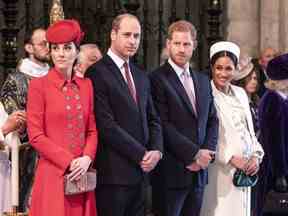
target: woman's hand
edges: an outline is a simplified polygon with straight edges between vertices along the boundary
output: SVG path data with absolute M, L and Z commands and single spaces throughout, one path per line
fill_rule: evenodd
M 244 170 L 246 174 L 247 175 L 251 175 L 251 176 L 255 175 L 258 171 L 259 169 L 259 165 L 258 158 L 252 156 L 249 160 L 245 166 Z
M 25 125 L 26 121 L 26 112 L 24 111 L 16 111 L 9 115 L 6 121 L 2 127 L 2 129 L 3 135 L 7 135 L 7 134 L 20 128 L 21 128 L 22 125 Z
M 232 156 L 231 161 L 230 159 L 230 164 L 234 167 L 241 170 L 245 171 L 246 165 L 248 161 L 248 160 L 240 156 Z
M 78 158 L 77 158 L 73 160 L 72 161 L 70 165 L 70 170 L 71 172 L 68 176 L 69 180 L 74 181 L 74 180 L 76 181 L 80 179 L 81 175 L 84 175 L 87 171 L 92 161 L 90 157 L 88 156 L 83 156 Z

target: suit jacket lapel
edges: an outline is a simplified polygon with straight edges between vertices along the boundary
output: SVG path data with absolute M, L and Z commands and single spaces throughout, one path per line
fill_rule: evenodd
M 125 93 L 131 102 L 135 104 L 135 102 L 131 94 L 127 84 L 120 70 L 110 57 L 106 54 L 103 58 L 110 71 L 112 71 L 112 74 L 115 76 L 119 83 L 121 88 L 123 88 L 126 93 Z M 134 79 L 135 80 L 132 71 L 133 81 Z M 134 80 L 135 88 L 137 86 L 136 85 L 135 81 Z M 136 90 L 137 95 L 138 93 L 137 88 Z M 131 70 L 131 66 L 130 69 Z
M 167 77 L 170 82 L 176 91 L 177 93 L 183 101 L 184 103 L 191 113 L 195 115 L 191 104 L 188 96 L 185 89 L 184 88 L 176 73 L 172 67 L 171 67 L 169 63 L 166 63 L 167 71 Z

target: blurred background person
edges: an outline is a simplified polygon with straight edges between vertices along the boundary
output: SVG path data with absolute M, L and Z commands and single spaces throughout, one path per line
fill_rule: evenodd
M 35 179 L 33 187 L 31 206 L 29 216 L 49 216 L 53 215 L 62 216 L 97 216 L 96 208 L 95 195 L 94 191 L 85 192 L 73 195 L 64 195 L 64 176 L 68 175 L 68 180 L 78 182 L 82 175 L 86 174 L 96 154 L 97 142 L 97 134 L 95 120 L 93 112 L 93 88 L 90 80 L 77 77 L 73 70 L 73 66 L 76 60 L 79 46 L 83 36 L 81 29 L 78 22 L 74 20 L 61 20 L 49 27 L 46 34 L 48 42 L 50 43 L 51 57 L 54 67 L 50 69 L 48 75 L 31 81 L 28 92 L 27 119 L 29 139 L 31 144 L 39 154 L 39 160 L 35 175 Z
M 231 84 L 237 65 L 239 61 L 240 49 L 237 45 L 231 42 L 221 41 L 212 45 L 210 49 L 210 61 L 212 73 L 212 88 L 216 110 L 219 120 L 219 136 L 215 162 L 208 167 L 209 176 L 208 181 L 204 194 L 204 201 L 200 216 L 220 216 L 227 215 L 227 212 L 233 212 L 234 216 L 251 216 L 250 201 L 250 187 L 236 187 L 233 183 L 232 179 L 236 170 L 242 170 L 247 175 L 255 175 L 259 169 L 259 165 L 263 156 L 263 151 L 261 146 L 258 142 L 254 132 L 254 128 L 247 95 L 243 89 Z
M 266 90 L 265 83 L 268 79 L 267 72 L 266 73 L 267 66 L 269 61 L 275 57 L 276 57 L 277 53 L 277 52 L 274 48 L 270 47 L 266 47 L 268 48 L 265 48 L 261 51 L 260 56 L 258 59 L 254 59 L 253 62 L 259 72 L 259 83 L 258 96 L 261 97 L 262 97 Z
M 162 65 L 166 63 L 166 62 L 169 58 L 169 53 L 167 48 L 165 47 L 164 47 L 161 52 L 160 59 L 160 65 Z
M 1 102 L 0 103 L 0 195 L 1 193 L 0 200 L 0 216 L 5 212 L 11 211 L 12 206 L 11 199 L 11 164 L 9 158 L 10 147 L 17 145 L 20 143 L 17 130 L 26 122 L 26 116 L 25 112 L 19 111 L 14 112 L 8 116 Z
M 9 74 L 1 89 L 0 99 L 7 113 L 10 114 L 15 111 L 21 110 L 25 111 L 26 109 L 28 87 L 31 79 L 43 76 L 47 74 L 49 69 L 48 60 L 49 62 L 49 50 L 48 43 L 46 39 L 46 30 L 42 28 L 37 28 L 27 35 L 24 43 L 24 47 L 26 55 L 26 58 L 20 60 L 15 72 Z M 28 138 L 26 130 L 26 122 L 22 126 L 20 135 L 21 143 L 20 151 L 19 155 L 20 159 L 19 165 L 20 173 L 20 186 L 19 209 L 21 212 L 25 212 L 28 206 L 29 198 L 33 181 L 34 172 L 36 164 L 36 153 L 28 142 Z
M 243 57 L 241 57 L 233 78 L 232 84 L 233 82 L 233 84 L 243 88 L 247 94 L 249 101 L 250 109 L 251 111 L 254 128 L 255 133 L 258 138 L 259 136 L 259 129 L 258 112 L 259 96 L 257 95 L 257 91 L 259 87 L 258 74 L 254 65 L 251 60 L 253 59 L 247 55 L 243 55 Z
M 76 75 L 80 77 L 84 77 L 84 75 L 87 69 L 92 65 L 98 61 L 102 58 L 102 54 L 100 50 L 96 44 L 84 44 L 80 46 L 80 51 L 78 55 L 77 62 L 75 70 L 76 70 Z
M 260 140 L 266 153 L 260 170 L 259 177 L 264 180 L 259 182 L 263 185 L 260 186 L 261 190 L 257 196 L 259 198 L 258 215 L 262 216 L 263 207 L 267 193 L 272 189 L 279 193 L 288 193 L 288 182 L 287 184 L 288 176 L 288 137 L 287 133 L 288 123 L 288 54 L 285 54 L 272 59 L 267 66 L 267 74 L 270 79 L 266 84 L 267 90 L 260 101 L 259 108 L 259 122 L 261 134 L 260 135 Z

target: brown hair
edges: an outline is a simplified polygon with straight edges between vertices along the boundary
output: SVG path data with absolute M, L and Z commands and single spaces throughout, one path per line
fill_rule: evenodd
M 124 18 L 131 18 L 137 20 L 139 23 L 140 25 L 140 23 L 137 17 L 133 15 L 128 13 L 123 13 L 125 14 L 121 14 L 114 18 L 114 20 L 112 22 L 112 26 L 111 30 L 113 30 L 117 32 L 119 30 L 121 22 Z
M 259 98 L 257 94 L 257 92 L 259 88 L 259 73 L 255 67 L 255 65 L 251 71 L 250 71 L 248 75 L 239 80 L 235 81 L 232 81 L 232 84 L 242 87 L 244 90 L 245 88 L 248 83 L 252 78 L 253 73 L 255 73 L 256 74 L 257 82 L 256 92 L 251 95 L 251 99 L 253 103 L 258 104 L 260 99 Z
M 185 20 L 180 20 L 171 24 L 168 29 L 168 39 L 171 40 L 174 32 L 190 32 L 191 35 L 196 47 L 197 41 L 197 31 L 194 25 L 191 23 Z

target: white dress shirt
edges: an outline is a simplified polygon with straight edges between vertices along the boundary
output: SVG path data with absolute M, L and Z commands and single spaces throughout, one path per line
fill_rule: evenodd
M 117 66 L 121 72 L 123 79 L 124 77 L 125 82 L 127 82 L 127 79 L 126 79 L 124 66 L 125 60 L 124 60 L 113 52 L 110 48 L 107 53 L 108 57 L 109 55 L 113 61 Z M 129 66 L 129 59 L 127 62 L 129 71 L 132 79 L 132 83 L 134 90 L 135 88 L 135 86 L 134 79 Z

